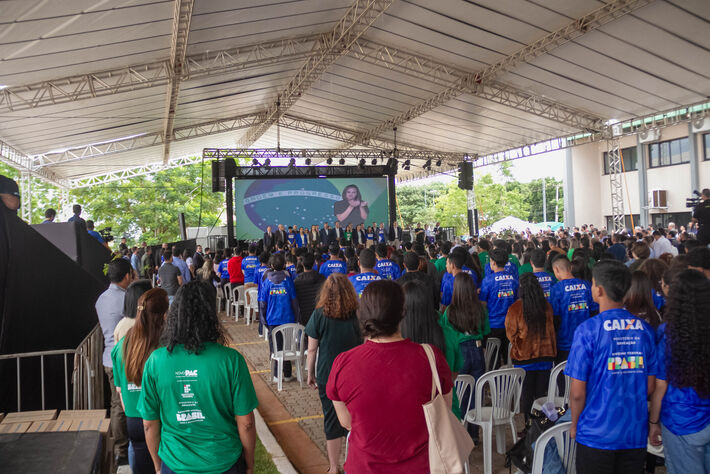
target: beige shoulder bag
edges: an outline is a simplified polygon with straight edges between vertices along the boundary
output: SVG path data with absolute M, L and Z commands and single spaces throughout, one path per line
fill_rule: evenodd
M 432 397 L 431 401 L 423 405 L 424 413 L 429 434 L 429 457 L 430 473 L 435 474 L 459 474 L 464 473 L 464 467 L 473 448 L 473 442 L 465 428 L 453 413 L 444 398 L 432 348 L 427 344 L 422 344 L 428 358 L 432 374 Z

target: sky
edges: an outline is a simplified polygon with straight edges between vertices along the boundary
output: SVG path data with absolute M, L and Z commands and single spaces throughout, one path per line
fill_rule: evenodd
M 511 161 L 512 166 L 511 170 L 514 180 L 521 182 L 529 182 L 544 177 L 552 177 L 562 181 L 565 173 L 564 164 L 565 150 L 557 150 Z M 414 181 L 410 181 L 402 183 L 398 183 L 398 186 L 406 186 L 426 184 L 432 182 L 448 182 L 457 179 L 455 172 L 449 175 L 439 175 Z M 474 180 L 476 174 L 491 174 L 495 182 L 502 183 L 504 180 L 499 171 L 500 165 L 493 165 L 474 169 Z

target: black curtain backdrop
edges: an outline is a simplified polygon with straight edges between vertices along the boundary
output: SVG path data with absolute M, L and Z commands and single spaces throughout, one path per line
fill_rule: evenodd
M 98 322 L 94 306 L 97 297 L 109 286 L 102 270 L 111 253 L 85 232 L 74 233 L 79 264 L 10 211 L 0 204 L 0 354 L 5 354 L 76 348 Z M 39 370 L 39 359 L 22 362 L 22 410 L 41 408 L 41 396 Z M 57 362 L 45 362 L 46 381 L 45 398 L 48 407 L 64 407 L 64 369 L 60 358 Z M 0 363 L 0 412 L 17 411 L 16 368 L 14 362 Z M 71 240 L 71 232 L 61 229 L 67 241 Z

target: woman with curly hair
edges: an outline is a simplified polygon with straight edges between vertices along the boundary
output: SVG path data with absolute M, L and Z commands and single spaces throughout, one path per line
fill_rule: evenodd
M 710 283 L 704 275 L 694 270 L 684 270 L 671 284 L 665 317 L 667 322 L 660 327 L 661 335 L 657 352 L 659 372 L 651 402 L 649 418 L 649 438 L 653 445 L 663 444 L 666 464 L 669 474 L 692 473 L 710 473 L 710 347 L 707 343 L 707 336 L 710 332 Z
M 356 313 L 358 306 L 358 299 L 353 286 L 345 275 L 333 272 L 323 284 L 316 307 L 307 324 L 308 346 L 307 364 L 308 370 L 308 384 L 319 391 L 324 417 L 324 427 L 327 443 L 327 452 L 330 465 L 328 473 L 334 474 L 338 472 L 342 441 L 348 432 L 340 425 L 332 403 L 326 395 L 326 386 L 331 369 L 336 356 L 361 344 L 362 338 Z M 316 369 L 316 355 L 318 351 L 318 365 Z
M 225 345 L 227 341 L 217 316 L 214 294 L 206 282 L 192 281 L 180 287 L 170 308 L 161 341 L 166 346 L 154 351 L 147 360 L 143 373 L 142 390 L 138 404 L 138 411 L 143 419 L 146 440 L 156 472 L 171 474 L 175 472 L 214 472 L 231 474 L 253 472 L 256 430 L 253 411 L 258 403 L 247 365 L 242 355 L 235 350 Z
M 165 317 L 169 307 L 167 292 L 160 288 L 153 288 L 146 291 L 132 303 L 134 323 L 118 341 L 111 352 L 115 385 L 125 412 L 129 442 L 128 453 L 129 464 L 133 473 L 139 474 L 155 472 L 149 451 L 146 445 L 142 419 L 137 409 L 137 404 L 141 391 L 142 378 L 145 362 L 154 350 L 158 348 Z M 149 284 L 149 280 L 139 280 Z

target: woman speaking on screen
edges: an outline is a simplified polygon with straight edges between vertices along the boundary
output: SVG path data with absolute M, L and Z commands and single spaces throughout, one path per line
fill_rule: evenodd
M 343 226 L 363 224 L 367 218 L 369 211 L 367 202 L 363 201 L 359 189 L 356 185 L 352 184 L 345 187 L 342 193 L 343 200 L 339 201 L 334 204 L 334 213 L 337 219 Z

